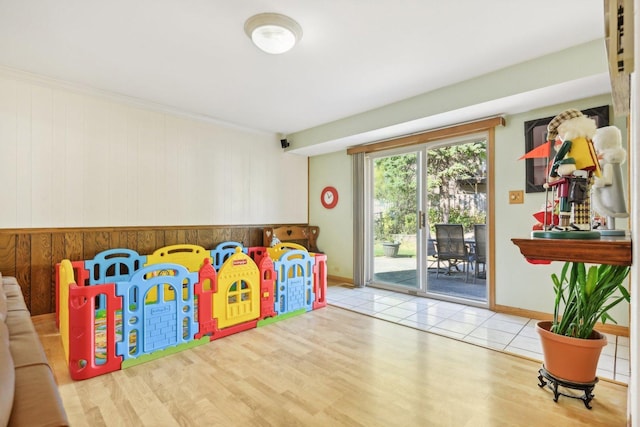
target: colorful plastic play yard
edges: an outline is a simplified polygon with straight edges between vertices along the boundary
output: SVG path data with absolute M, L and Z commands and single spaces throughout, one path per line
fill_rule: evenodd
M 98 253 L 93 260 L 77 261 L 62 260 L 56 267 L 56 318 L 72 380 L 82 380 L 132 366 L 278 320 L 326 306 L 326 255 L 308 252 L 304 247 L 291 243 L 281 243 L 271 248 L 257 247 L 244 248 L 238 242 L 223 242 L 210 251 L 195 245 L 176 245 L 160 248 L 150 255 L 141 255 L 129 249 L 113 249 Z

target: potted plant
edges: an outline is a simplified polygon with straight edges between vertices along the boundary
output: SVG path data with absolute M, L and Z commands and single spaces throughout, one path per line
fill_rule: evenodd
M 384 256 L 389 257 L 397 257 L 398 255 L 400 243 L 397 241 L 384 241 L 382 244 L 383 248 L 383 252 Z
M 544 358 L 544 366 L 547 372 L 559 379 L 575 383 L 589 383 L 595 381 L 597 365 L 601 350 L 607 343 L 606 337 L 594 329 L 598 320 L 617 323 L 607 312 L 623 300 L 630 301 L 630 296 L 623 283 L 629 272 L 629 267 L 608 265 L 590 266 L 587 270 L 583 262 L 566 262 L 559 277 L 554 272 L 551 276 L 554 287 L 555 297 L 553 321 L 538 322 L 536 329 L 541 339 Z M 614 295 L 617 290 L 621 295 Z

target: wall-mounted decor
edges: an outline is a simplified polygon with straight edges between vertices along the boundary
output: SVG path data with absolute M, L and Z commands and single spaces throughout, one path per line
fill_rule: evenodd
M 524 122 L 526 165 L 526 183 L 525 188 L 527 193 L 540 192 L 544 191 L 543 185 L 546 180 L 549 159 L 554 156 L 552 144 L 548 149 L 542 145 L 547 142 L 547 126 L 554 116 Z M 581 110 L 583 114 L 594 119 L 598 128 L 609 125 L 609 105 Z M 533 150 L 537 148 L 537 155 L 527 155 Z
M 321 202 L 323 206 L 327 209 L 332 209 L 337 205 L 338 201 L 338 193 L 335 188 L 331 186 L 326 186 L 321 192 Z

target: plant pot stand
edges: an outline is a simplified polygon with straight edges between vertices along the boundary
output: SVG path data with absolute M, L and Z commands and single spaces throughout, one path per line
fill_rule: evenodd
M 540 382 L 538 387 L 542 387 L 546 386 L 554 392 L 554 402 L 558 401 L 560 395 L 576 399 L 581 399 L 587 409 L 592 409 L 590 403 L 594 396 L 593 390 L 598 380 L 597 376 L 594 381 L 587 383 L 576 383 L 563 380 L 555 377 L 543 367 L 539 371 L 538 378 Z M 558 389 L 559 386 L 569 389 L 577 390 L 585 392 L 583 396 L 563 392 Z

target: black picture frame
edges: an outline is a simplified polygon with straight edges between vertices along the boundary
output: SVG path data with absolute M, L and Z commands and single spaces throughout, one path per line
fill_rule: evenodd
M 546 180 L 546 176 L 548 163 L 551 159 L 545 158 L 537 158 L 533 159 L 525 159 L 525 166 L 526 170 L 525 181 L 525 189 L 526 193 L 544 192 L 543 184 Z M 524 122 L 525 146 L 525 154 L 546 142 L 547 137 L 547 125 L 555 116 L 541 118 Z M 609 105 L 608 105 L 581 110 L 583 114 L 594 119 L 598 128 L 609 125 Z M 549 154 L 553 157 L 553 153 Z

